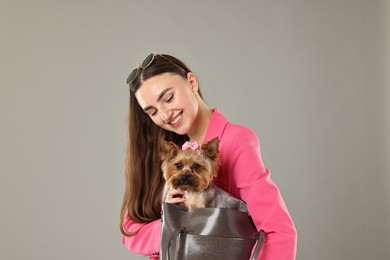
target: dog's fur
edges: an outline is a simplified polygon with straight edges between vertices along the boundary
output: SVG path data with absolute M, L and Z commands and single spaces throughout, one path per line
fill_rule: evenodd
M 195 150 L 190 149 L 184 150 L 180 149 L 175 143 L 163 140 L 161 144 L 162 150 L 161 154 L 163 175 L 169 188 L 178 189 L 182 190 L 186 199 L 184 205 L 190 210 L 197 208 L 215 207 L 224 208 L 230 208 L 242 211 L 247 212 L 246 204 L 241 200 L 235 198 L 212 183 L 214 178 L 217 174 L 220 163 L 220 157 L 218 149 L 219 143 L 218 137 L 204 144 L 199 148 Z

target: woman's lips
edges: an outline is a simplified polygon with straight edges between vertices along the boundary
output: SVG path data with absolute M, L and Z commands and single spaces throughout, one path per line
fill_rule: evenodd
M 174 119 L 169 122 L 170 125 L 174 126 L 178 124 L 182 117 L 182 112 L 178 114 Z

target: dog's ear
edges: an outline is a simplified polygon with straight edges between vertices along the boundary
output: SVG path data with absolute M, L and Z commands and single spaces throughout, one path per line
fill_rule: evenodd
M 219 155 L 219 150 L 218 152 L 219 145 L 219 141 L 218 137 L 215 137 L 215 138 L 206 143 L 202 145 L 202 149 L 206 155 L 208 157 L 213 160 L 215 159 L 215 157 Z
M 168 157 L 170 156 L 171 157 L 176 155 L 179 148 L 178 147 L 175 143 L 171 142 L 172 141 L 161 140 L 161 159 L 164 160 Z

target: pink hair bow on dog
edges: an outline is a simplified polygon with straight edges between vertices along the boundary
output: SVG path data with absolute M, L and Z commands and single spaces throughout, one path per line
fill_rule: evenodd
M 185 150 L 190 149 L 194 151 L 199 148 L 199 143 L 195 141 L 193 142 L 188 141 L 186 142 L 182 145 L 182 150 Z

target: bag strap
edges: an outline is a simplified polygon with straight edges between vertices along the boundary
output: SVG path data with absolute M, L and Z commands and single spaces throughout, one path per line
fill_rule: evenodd
M 169 260 L 170 260 L 170 249 L 171 243 L 174 239 L 175 238 L 181 233 L 184 233 L 186 229 L 186 228 L 184 225 L 181 229 L 177 229 L 173 232 L 172 233 L 169 239 L 168 243 L 168 247 L 166 253 L 166 259 Z
M 265 237 L 265 232 L 262 230 L 260 230 L 258 238 L 257 244 L 255 248 L 255 250 L 252 257 L 252 260 L 257 260 L 259 254 L 261 250 Z

